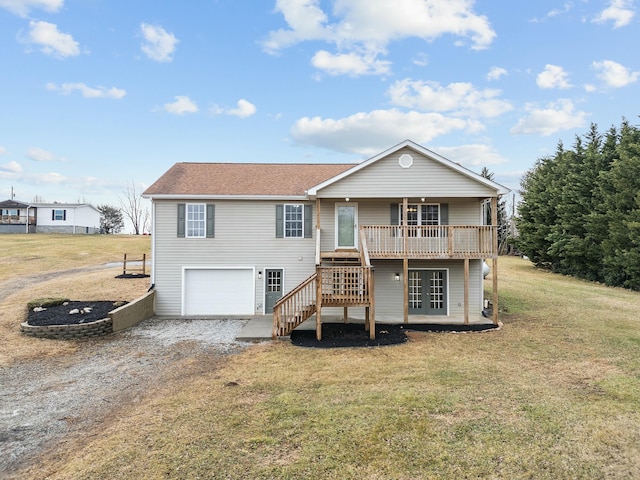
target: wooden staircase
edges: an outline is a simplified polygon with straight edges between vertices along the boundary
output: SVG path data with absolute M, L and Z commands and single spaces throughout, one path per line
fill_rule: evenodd
M 321 307 L 344 307 L 346 317 L 346 308 L 351 307 L 365 307 L 367 314 L 366 328 L 369 328 L 369 313 L 374 303 L 374 293 L 373 270 L 371 266 L 366 245 L 366 239 L 361 237 L 362 251 L 344 252 L 324 252 L 316 258 L 324 264 L 315 266 L 317 271 L 284 296 L 274 305 L 272 339 L 289 335 L 293 330 L 314 314 L 318 314 L 317 335 L 320 340 L 321 312 Z M 374 327 L 371 333 L 375 335 Z
M 316 313 L 317 277 L 317 271 L 284 296 L 274 305 L 273 314 L 273 325 L 272 338 L 289 335 L 295 328 Z

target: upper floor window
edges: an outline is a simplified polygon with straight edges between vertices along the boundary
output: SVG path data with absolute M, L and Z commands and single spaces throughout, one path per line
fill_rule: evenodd
M 304 212 L 302 204 L 284 204 L 284 213 L 285 217 L 284 222 L 284 233 L 286 238 L 302 238 L 304 231 Z
M 186 203 L 179 203 L 177 206 L 177 236 L 191 238 L 215 238 L 215 204 Z
M 275 230 L 276 238 L 312 238 L 312 205 L 308 204 L 276 204 L 276 209 Z
M 440 225 L 440 204 L 409 204 L 407 210 L 407 225 L 411 226 L 426 225 L 424 226 L 435 225 Z M 403 225 L 403 207 L 401 203 L 399 206 L 399 213 L 400 225 Z
M 186 236 L 192 238 L 204 238 L 206 233 L 206 204 L 186 204 Z

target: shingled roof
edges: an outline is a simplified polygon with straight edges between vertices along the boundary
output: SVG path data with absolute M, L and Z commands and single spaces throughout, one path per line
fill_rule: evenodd
M 355 164 L 278 164 L 198 163 L 182 162 L 174 165 L 144 192 L 143 196 L 209 195 L 220 196 L 232 195 L 243 196 L 303 196 L 307 190 L 355 166 Z

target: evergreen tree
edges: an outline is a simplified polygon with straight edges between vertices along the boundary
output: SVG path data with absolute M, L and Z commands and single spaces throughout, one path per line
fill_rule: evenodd
M 100 211 L 101 215 L 100 223 L 102 232 L 106 234 L 116 234 L 121 232 L 124 226 L 123 215 L 121 210 L 112 206 L 106 205 L 98 205 L 97 208 Z

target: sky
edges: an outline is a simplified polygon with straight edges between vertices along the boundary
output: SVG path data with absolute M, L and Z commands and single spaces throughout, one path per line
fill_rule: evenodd
M 474 171 L 487 167 L 496 181 L 516 191 L 521 177 L 538 159 L 553 154 L 560 140 L 568 148 L 595 123 L 602 133 L 626 119 L 636 125 L 640 95 L 640 32 L 637 13 L 639 0 L 392 0 L 0 0 L 0 199 L 9 199 L 13 188 L 15 199 L 119 205 L 129 184 L 141 192 L 176 162 L 242 162 L 343 163 L 360 162 L 408 138 Z

